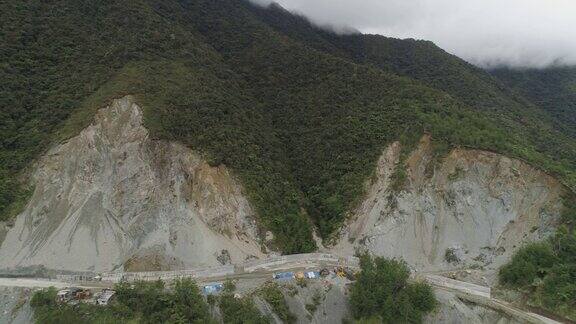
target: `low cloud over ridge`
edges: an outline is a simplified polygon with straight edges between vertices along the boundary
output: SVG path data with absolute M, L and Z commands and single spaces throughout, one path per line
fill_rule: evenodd
M 534 67 L 539 68 L 554 65 L 576 65 L 576 0 L 377 0 L 275 0 L 287 9 L 303 14 L 319 25 L 340 26 L 347 26 L 355 28 L 365 33 L 372 33 L 401 38 L 411 38 L 431 40 L 444 49 L 474 64 L 484 67 L 504 66 L 517 67 Z M 251 0 L 265 6 L 271 0 Z

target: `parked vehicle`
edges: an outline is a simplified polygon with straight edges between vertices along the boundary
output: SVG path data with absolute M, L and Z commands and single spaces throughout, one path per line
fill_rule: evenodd
M 114 290 L 106 289 L 100 293 L 96 299 L 96 304 L 98 305 L 105 306 L 109 304 L 111 302 L 114 297 L 116 293 Z
M 274 273 L 273 275 L 273 279 L 280 280 L 288 280 L 296 278 L 294 272 L 282 272 L 280 273 Z
M 90 292 L 80 288 L 75 287 L 71 287 L 69 288 L 63 289 L 57 292 L 57 302 L 63 303 L 78 299 L 85 299 L 87 294 L 88 295 L 90 294 Z
M 56 301 L 59 303 L 63 303 L 67 302 L 72 299 L 72 293 L 70 289 L 64 289 L 57 292 L 57 294 Z
M 310 279 L 315 279 L 320 278 L 321 274 L 320 272 L 311 271 L 309 272 L 305 272 L 305 278 Z
M 216 294 L 220 292 L 224 289 L 224 285 L 221 283 L 214 283 L 212 284 L 211 284 L 204 286 L 202 290 L 205 295 L 209 295 Z

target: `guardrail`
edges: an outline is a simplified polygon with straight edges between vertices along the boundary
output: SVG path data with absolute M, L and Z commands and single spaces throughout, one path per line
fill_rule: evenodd
M 166 281 L 187 278 L 203 278 L 220 277 L 232 275 L 235 273 L 234 266 L 230 265 L 226 266 L 189 270 L 169 271 L 139 272 L 126 272 L 108 273 L 102 274 L 102 281 L 106 281 L 115 283 L 123 281 L 133 282 L 134 281 L 149 281 L 164 280 Z
M 65 282 L 91 282 L 98 281 L 95 274 L 76 274 L 70 275 L 68 274 L 66 275 L 59 274 L 55 276 L 57 280 Z

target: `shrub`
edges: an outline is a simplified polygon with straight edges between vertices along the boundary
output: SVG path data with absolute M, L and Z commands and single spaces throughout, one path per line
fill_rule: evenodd
M 452 248 L 447 248 L 445 252 L 445 254 L 444 258 L 447 263 L 456 263 L 460 262 L 460 260 L 457 255 L 456 253 L 456 249 Z
M 186 279 L 174 282 L 173 290 L 166 290 L 163 282 L 137 282 L 133 286 L 127 283 L 123 283 L 116 286 L 116 301 L 106 306 L 99 306 L 84 304 L 73 306 L 66 304 L 59 304 L 55 302 L 56 290 L 52 288 L 36 292 L 31 299 L 31 305 L 34 310 L 34 316 L 36 323 L 42 324 L 49 323 L 61 324 L 74 323 L 101 324 L 130 323 L 138 324 L 157 323 L 196 323 L 201 324 L 214 322 L 209 313 L 208 307 L 200 293 L 199 289 L 192 280 Z
M 512 288 L 520 289 L 527 292 L 531 303 L 544 308 L 549 311 L 566 317 L 572 320 L 576 320 L 576 230 L 574 226 L 576 200 L 571 199 L 565 200 L 566 207 L 563 214 L 564 225 L 559 228 L 554 236 L 543 242 L 530 244 L 517 251 L 510 262 L 500 269 L 499 276 L 502 284 Z
M 522 248 L 515 254 L 510 263 L 502 267 L 499 272 L 501 282 L 505 284 L 516 286 L 524 286 L 532 284 L 535 280 L 544 278 L 554 264 L 558 261 L 551 246 L 548 242 L 543 242 L 539 243 L 532 243 Z
M 30 305 L 34 308 L 48 306 L 54 306 L 56 303 L 56 298 L 57 292 L 55 288 L 53 287 L 49 287 L 51 288 L 41 290 L 34 293 L 34 294 L 30 302 Z
M 314 314 L 321 303 L 322 296 L 320 292 L 318 291 L 316 291 L 312 298 L 312 302 L 308 304 L 305 305 L 305 308 L 312 314 Z
M 287 304 L 283 294 L 277 284 L 267 284 L 261 289 L 260 294 L 267 303 L 271 306 L 275 313 L 283 322 L 288 323 L 292 323 L 296 322 L 296 318 L 290 311 Z
M 262 315 L 256 307 L 253 301 L 249 297 L 240 298 L 236 298 L 232 295 L 223 295 L 220 299 L 220 309 L 222 313 L 224 323 L 231 324 L 244 324 L 248 323 L 253 324 L 270 324 L 270 319 Z

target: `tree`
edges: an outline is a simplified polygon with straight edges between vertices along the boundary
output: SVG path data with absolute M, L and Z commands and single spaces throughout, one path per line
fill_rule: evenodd
M 269 318 L 263 316 L 256 307 L 253 301 L 250 297 L 236 298 L 234 292 L 236 287 L 232 281 L 229 280 L 225 282 L 223 291 L 219 301 L 219 305 L 222 315 L 223 322 L 229 324 L 267 324 L 271 322 Z
M 366 254 L 361 257 L 361 271 L 352 287 L 350 301 L 353 315 L 355 319 L 364 321 L 373 320 L 378 317 L 382 323 L 421 323 L 424 315 L 436 307 L 437 302 L 430 286 L 424 283 L 408 283 L 410 272 L 406 264 L 402 261 L 386 259 L 379 257 L 374 258 Z
M 542 242 L 540 243 L 533 243 L 522 248 L 514 255 L 511 262 L 500 269 L 499 274 L 501 282 L 509 285 L 522 286 L 530 285 L 537 279 L 543 279 L 552 267 L 558 260 L 555 255 L 549 242 Z
M 198 286 L 190 279 L 183 279 L 175 282 L 173 289 L 173 291 L 171 303 L 173 304 L 171 318 L 178 319 L 184 323 L 207 323 L 211 321 L 207 304 L 204 301 L 200 293 Z

